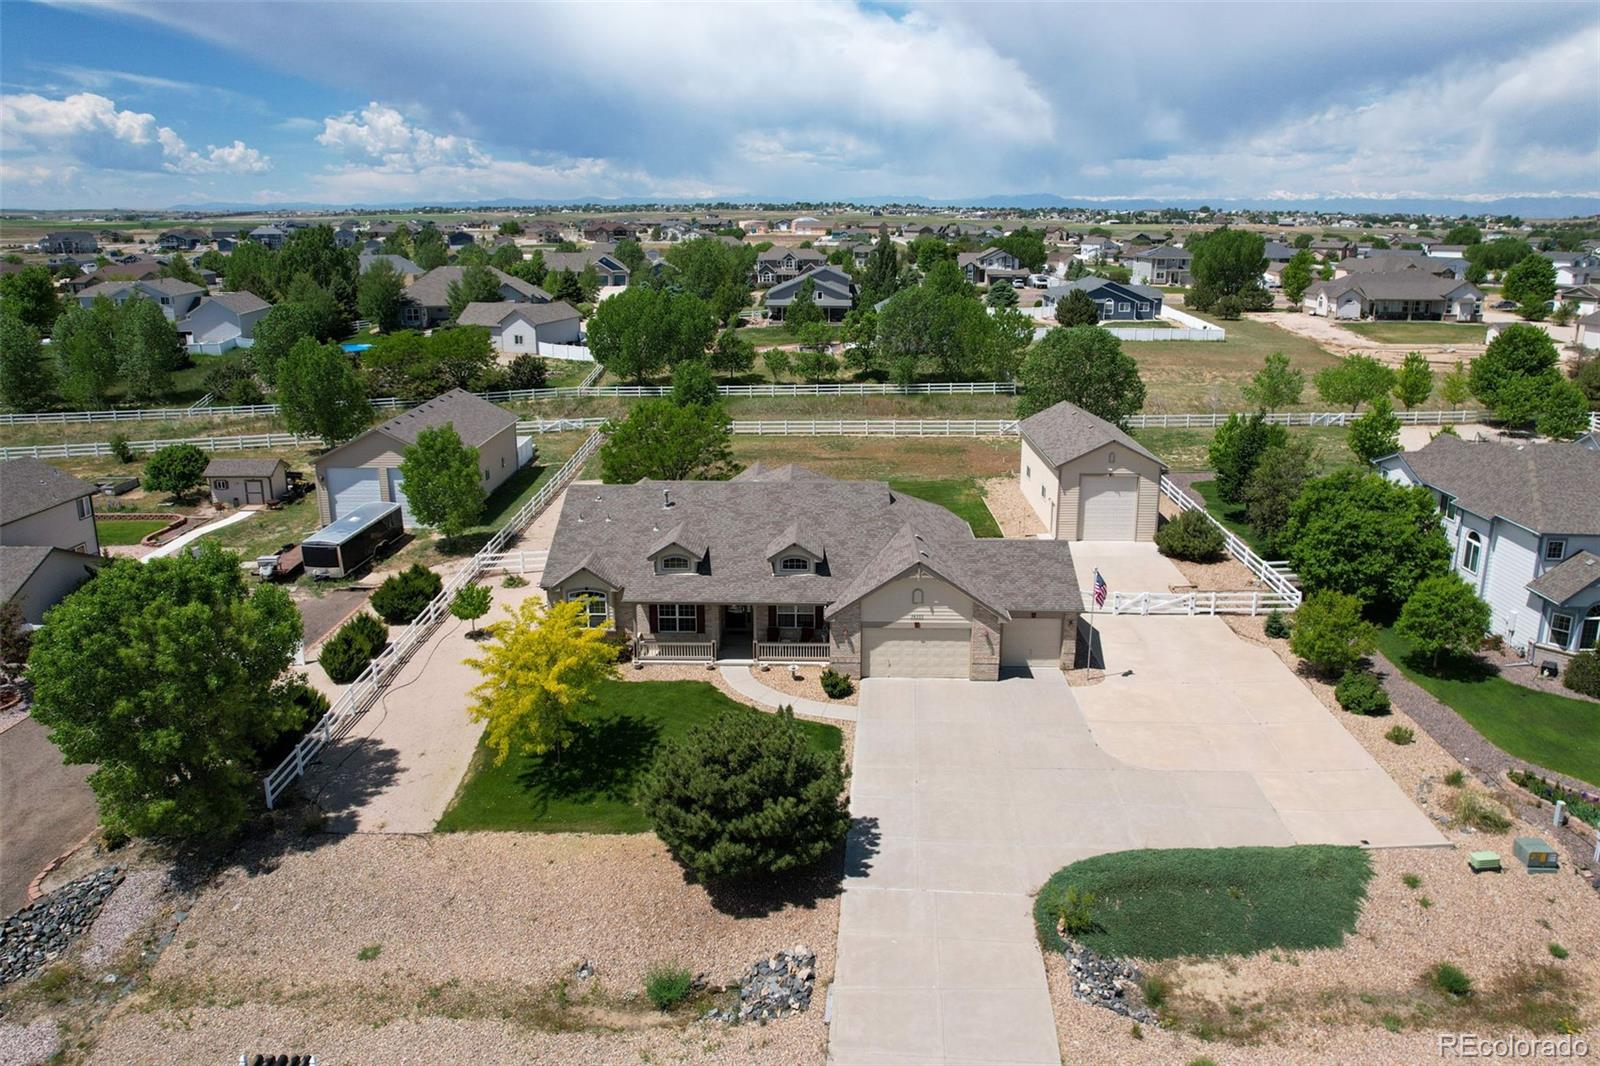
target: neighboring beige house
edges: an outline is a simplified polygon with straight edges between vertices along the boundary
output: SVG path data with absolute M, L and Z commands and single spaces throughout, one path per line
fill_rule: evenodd
M 1071 659 L 1082 605 L 1069 545 L 1052 539 L 976 539 L 967 523 L 943 507 L 898 492 L 882 481 L 838 481 L 794 465 L 774 469 L 755 464 L 730 481 L 681 481 L 577 486 L 565 496 L 541 582 L 550 600 L 587 603 L 590 625 L 619 631 L 633 640 L 636 661 L 826 664 L 853 676 L 997 679 L 1003 671 L 1053 671 Z
M 1595 312 L 1576 319 L 1575 336 L 1575 341 L 1578 347 L 1593 350 L 1600 350 L 1600 312 Z
M 96 555 L 99 551 L 93 504 L 95 487 L 41 460 L 29 457 L 0 462 L 0 546 L 50 546 Z
M 214 504 L 237 507 L 263 504 L 283 498 L 287 492 L 288 465 L 284 460 L 270 459 L 212 459 L 204 471 Z
M 813 217 L 807 216 L 802 216 L 793 219 L 790 225 L 790 232 L 798 235 L 813 236 L 824 236 L 828 231 L 826 224 Z
M 175 322 L 188 315 L 206 295 L 205 288 L 172 278 L 156 277 L 151 279 L 129 281 L 119 280 L 106 281 L 86 288 L 77 295 L 80 306 L 88 308 L 102 295 L 120 307 L 130 299 L 143 298 L 157 302 L 166 318 Z
M 1020 489 L 1053 538 L 1063 540 L 1153 541 L 1157 525 L 1160 478 L 1166 469 L 1162 461 L 1113 424 L 1068 403 L 1059 403 L 1021 422 Z
M 0 603 L 16 602 L 21 609 L 25 623 L 36 626 L 42 624 L 45 612 L 79 587 L 110 560 L 97 555 L 49 546 L 15 546 L 9 545 L 0 546 Z
M 540 343 L 576 345 L 579 341 L 581 329 L 581 314 L 564 300 L 547 303 L 476 302 L 467 305 L 456 320 L 461 326 L 476 325 L 488 328 L 492 345 L 499 353 L 511 355 L 527 353 L 538 354 Z
M 477 449 L 484 493 L 491 493 L 509 478 L 531 455 L 531 449 L 519 448 L 515 430 L 517 419 L 512 413 L 458 388 L 409 410 L 324 453 L 314 461 L 320 523 L 325 526 L 359 504 L 379 501 L 400 503 L 407 528 L 416 524 L 404 494 L 400 466 L 405 448 L 414 443 L 423 429 L 452 424 L 465 445 Z
M 1469 282 L 1416 270 L 1405 269 L 1386 273 L 1354 274 L 1314 283 L 1303 296 L 1303 307 L 1310 314 L 1337 319 L 1422 320 L 1471 322 L 1481 320 L 1483 292 Z

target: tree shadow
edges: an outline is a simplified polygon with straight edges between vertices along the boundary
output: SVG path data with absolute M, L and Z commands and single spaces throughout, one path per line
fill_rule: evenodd
M 843 892 L 845 874 L 851 863 L 852 843 L 857 831 L 853 827 L 846 842 L 807 868 L 779 874 L 722 882 L 700 882 L 684 867 L 683 877 L 685 884 L 700 884 L 716 911 L 734 918 L 763 918 L 789 908 L 814 909 L 822 900 L 835 898 Z M 876 854 L 876 819 L 865 819 L 873 823 L 871 853 Z
M 529 757 L 517 775 L 517 782 L 529 798 L 531 812 L 542 818 L 556 799 L 579 804 L 605 800 L 623 803 L 632 803 L 639 778 L 653 760 L 660 743 L 660 727 L 655 723 L 611 712 L 577 724 L 573 741 L 559 755 L 553 751 Z
M 1476 655 L 1441 654 L 1436 665 L 1428 655 L 1413 651 L 1404 656 L 1403 663 L 1410 669 L 1425 676 L 1442 681 L 1469 683 L 1483 683 L 1499 676 L 1499 670 L 1495 665 Z

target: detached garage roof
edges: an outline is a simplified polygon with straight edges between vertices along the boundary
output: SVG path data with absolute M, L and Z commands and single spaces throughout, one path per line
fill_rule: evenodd
M 313 462 L 318 468 L 338 464 L 329 462 L 346 449 L 376 434 L 388 437 L 401 448 L 414 443 L 422 430 L 451 424 L 464 444 L 470 447 L 480 447 L 507 429 L 515 426 L 518 418 L 515 414 L 462 389 L 454 389 L 403 413 L 328 451 Z
M 206 478 L 250 477 L 270 478 L 275 475 L 279 468 L 287 465 L 283 459 L 212 459 L 203 471 Z
M 1021 434 L 1043 458 L 1057 467 L 1108 444 L 1120 444 L 1155 462 L 1165 471 L 1166 464 L 1119 427 L 1068 402 L 1061 402 L 1022 421 L 1019 428 Z
M 536 326 L 558 321 L 581 318 L 580 312 L 564 300 L 546 303 L 476 302 L 467 304 L 457 318 L 458 325 L 473 325 L 489 327 L 498 327 L 515 315 Z

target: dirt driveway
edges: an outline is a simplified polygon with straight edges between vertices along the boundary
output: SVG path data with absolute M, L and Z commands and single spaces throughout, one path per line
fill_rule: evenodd
M 93 767 L 84 765 L 66 766 L 44 727 L 29 716 L 0 733 L 0 914 L 9 914 L 27 904 L 27 884 L 47 864 L 85 837 L 98 823 L 97 805 L 86 780 Z

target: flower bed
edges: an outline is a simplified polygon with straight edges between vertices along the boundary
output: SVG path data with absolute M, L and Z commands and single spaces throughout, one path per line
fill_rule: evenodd
M 1507 773 L 1512 783 L 1535 796 L 1553 805 L 1557 801 L 1564 801 L 1569 815 L 1586 823 L 1592 829 L 1600 830 L 1600 796 L 1593 793 L 1573 791 L 1528 771 L 1512 770 Z

